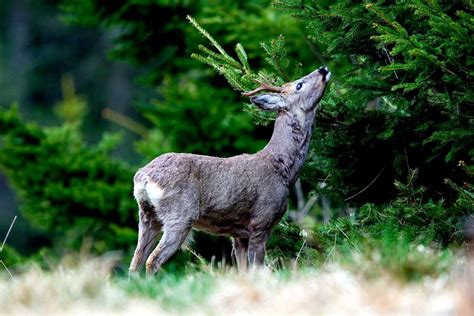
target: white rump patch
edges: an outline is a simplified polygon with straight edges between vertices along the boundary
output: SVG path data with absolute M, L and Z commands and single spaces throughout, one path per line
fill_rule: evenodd
M 159 187 L 157 183 L 153 182 L 149 179 L 145 186 L 145 190 L 147 194 L 149 200 L 151 204 L 156 206 L 163 195 L 163 189 Z
M 136 201 L 138 202 L 146 198 L 145 186 L 143 183 L 139 182 L 134 184 L 134 189 L 133 193 Z

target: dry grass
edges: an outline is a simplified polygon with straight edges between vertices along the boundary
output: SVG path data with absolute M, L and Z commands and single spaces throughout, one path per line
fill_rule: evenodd
M 111 275 L 112 259 L 85 259 L 73 265 L 64 263 L 52 272 L 46 272 L 33 267 L 18 275 L 14 281 L 4 274 L 0 286 L 0 303 L 3 314 L 102 314 L 106 313 L 121 314 L 213 314 L 298 315 L 344 314 L 362 315 L 373 314 L 452 315 L 474 315 L 474 262 L 469 266 L 471 270 L 455 271 L 435 279 L 428 279 L 415 283 L 401 283 L 387 276 L 368 281 L 363 276 L 351 273 L 337 266 L 332 266 L 322 271 L 311 270 L 301 271 L 272 272 L 264 269 L 242 274 L 233 271 L 213 270 L 209 268 L 179 276 L 162 277 L 157 279 L 136 279 L 128 280 Z
M 337 267 L 333 267 L 324 273 L 309 272 L 298 275 L 290 281 L 278 281 L 269 274 L 263 273 L 242 277 L 227 277 L 219 282 L 214 295 L 210 298 L 209 302 L 213 310 L 220 314 L 224 313 L 239 314 L 244 313 L 260 315 L 279 314 L 292 315 L 349 314 L 353 315 L 382 314 L 388 313 L 421 315 L 432 314 L 454 314 L 458 309 L 456 301 L 457 292 L 454 287 L 448 284 L 447 279 L 427 280 L 421 284 L 411 285 L 404 285 L 388 279 L 379 279 L 370 282 Z
M 43 315 L 62 314 L 85 314 L 122 313 L 158 311 L 157 307 L 146 301 L 138 298 L 128 297 L 125 291 L 115 285 L 110 276 L 113 261 L 106 259 L 95 259 L 84 261 L 72 268 L 69 264 L 60 265 L 54 272 L 45 272 L 36 267 L 31 267 L 25 272 L 11 280 L 5 275 L 0 286 L 0 304 L 2 308 L 2 313 L 9 314 Z

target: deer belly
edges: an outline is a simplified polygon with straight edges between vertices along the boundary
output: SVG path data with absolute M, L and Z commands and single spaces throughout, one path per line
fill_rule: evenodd
M 249 237 L 248 225 L 250 220 L 250 212 L 242 212 L 220 209 L 222 210 L 209 210 L 201 215 L 195 223 L 194 227 L 199 230 L 205 231 L 217 235 L 225 235 L 235 237 Z

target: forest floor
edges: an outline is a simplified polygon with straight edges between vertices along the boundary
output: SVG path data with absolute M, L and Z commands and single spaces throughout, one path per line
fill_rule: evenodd
M 65 260 L 50 272 L 33 266 L 16 272 L 13 280 L 7 273 L 0 274 L 0 304 L 3 314 L 33 314 L 37 315 L 66 314 L 136 314 L 176 314 L 219 315 L 224 314 L 253 315 L 322 315 L 333 314 L 358 315 L 383 314 L 444 315 L 474 315 L 474 262 L 461 263 L 442 275 L 424 278 L 416 282 L 403 282 L 388 274 L 371 278 L 336 264 L 329 264 L 323 268 L 273 270 L 266 268 L 240 273 L 231 268 L 206 266 L 180 274 L 164 273 L 155 278 L 137 277 L 128 278 L 114 273 L 115 258 L 104 257 L 92 259 Z

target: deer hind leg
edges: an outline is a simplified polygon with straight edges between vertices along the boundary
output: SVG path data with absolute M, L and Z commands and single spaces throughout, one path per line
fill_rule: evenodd
M 139 209 L 139 215 L 138 240 L 136 249 L 132 260 L 129 269 L 129 273 L 133 273 L 138 271 L 143 265 L 155 246 L 159 234 L 161 230 L 161 226 L 155 216 L 153 206 L 152 206 L 145 202 L 141 202 Z
M 148 258 L 146 262 L 146 270 L 148 275 L 152 275 L 159 271 L 162 265 L 172 257 L 185 241 L 187 236 L 191 228 L 190 224 L 185 226 L 180 226 L 178 227 L 174 226 L 171 228 L 164 227 L 162 236 L 159 243 Z
M 263 265 L 265 256 L 266 246 L 266 242 L 268 238 L 269 233 L 265 231 L 264 232 L 260 231 L 261 232 L 256 232 L 251 235 L 249 241 L 248 258 L 250 265 Z
M 233 254 L 234 254 L 237 265 L 239 271 L 246 271 L 247 269 L 247 265 L 248 259 L 247 257 L 248 253 L 249 239 L 247 238 L 233 238 Z

